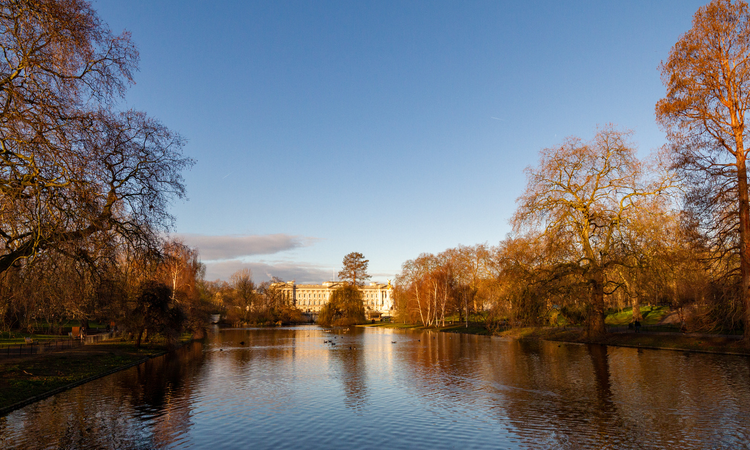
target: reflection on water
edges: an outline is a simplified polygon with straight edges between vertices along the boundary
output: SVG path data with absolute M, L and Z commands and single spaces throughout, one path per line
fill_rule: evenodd
M 377 329 L 329 330 L 312 327 L 225 330 L 212 335 L 208 342 L 191 344 L 174 353 L 63 393 L 0 418 L 0 448 L 341 448 L 354 446 L 365 448 L 747 448 L 750 437 L 750 358 L 742 357 L 506 340 L 476 336 Z

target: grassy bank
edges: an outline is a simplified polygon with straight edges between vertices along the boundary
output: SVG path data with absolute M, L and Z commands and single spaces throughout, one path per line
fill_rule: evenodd
M 54 352 L 24 356 L 0 358 L 0 415 L 7 414 L 12 406 L 33 399 L 39 399 L 49 393 L 82 381 L 89 380 L 162 354 L 166 352 L 166 346 L 160 343 L 151 344 L 136 348 L 133 341 L 106 341 Z
M 641 325 L 648 326 L 658 325 L 662 319 L 670 312 L 670 308 L 666 306 L 645 305 L 640 307 L 640 311 L 642 318 Z M 627 308 L 622 310 L 613 310 L 608 313 L 605 319 L 605 324 L 612 326 L 626 326 L 634 321 L 632 308 Z

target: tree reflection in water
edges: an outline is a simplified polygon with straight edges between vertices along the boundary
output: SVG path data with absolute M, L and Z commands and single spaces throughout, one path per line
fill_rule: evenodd
M 548 448 L 743 448 L 750 438 L 750 362 L 749 358 L 529 341 L 510 341 L 479 336 L 387 330 L 325 330 L 314 327 L 223 330 L 203 344 L 195 343 L 172 355 L 88 384 L 0 418 L 0 448 L 231 448 L 251 445 L 256 448 L 322 448 L 375 445 L 393 448 Z
M 361 411 L 366 407 L 368 394 L 367 389 L 367 367 L 360 337 L 362 333 L 355 330 L 339 330 L 334 334 L 338 339 L 333 339 L 336 345 L 331 345 L 329 349 L 331 357 L 330 362 L 330 369 L 340 381 L 345 395 L 344 404 L 349 408 L 356 411 Z

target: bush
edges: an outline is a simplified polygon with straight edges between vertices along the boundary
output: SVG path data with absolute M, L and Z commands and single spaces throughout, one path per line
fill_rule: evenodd
M 162 334 L 167 340 L 168 345 L 172 346 L 176 344 L 186 318 L 184 312 L 171 300 L 172 292 L 170 288 L 164 284 L 156 281 L 148 281 L 142 285 L 139 295 L 136 300 L 136 305 L 130 316 L 130 320 L 136 332 L 136 346 L 140 347 L 142 336 L 145 331 L 150 336 L 156 333 Z
M 585 306 L 567 305 L 563 305 L 560 309 L 560 315 L 564 317 L 567 323 L 571 325 L 576 325 L 583 324 L 587 317 L 587 312 Z

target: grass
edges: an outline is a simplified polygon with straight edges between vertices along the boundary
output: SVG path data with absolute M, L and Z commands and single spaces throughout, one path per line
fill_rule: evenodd
M 145 359 L 162 354 L 167 350 L 163 342 L 153 342 L 136 349 L 134 341 L 120 340 L 110 340 L 94 344 L 89 344 L 55 352 L 15 357 L 0 357 L 0 411 L 18 403 L 62 387 L 124 367 Z M 188 339 L 190 335 L 182 335 L 182 341 Z
M 643 318 L 641 322 L 642 325 L 657 325 L 665 315 L 669 313 L 670 309 L 668 306 L 649 306 L 641 306 L 640 311 Z M 627 308 L 622 311 L 616 310 L 609 313 L 605 320 L 606 325 L 619 326 L 626 326 L 633 321 L 633 313 L 632 308 Z
M 14 332 L 9 336 L 5 333 L 5 337 L 0 336 L 0 346 L 21 344 L 25 344 L 25 338 L 31 338 L 37 341 L 50 341 L 67 339 L 70 338 L 66 335 L 55 335 L 30 333 L 20 332 Z
M 45 321 L 41 322 L 35 322 L 31 328 L 36 332 L 32 333 L 23 332 L 19 330 L 5 331 L 0 332 L 0 343 L 4 343 L 4 339 L 16 339 L 21 336 L 21 342 L 23 337 L 32 337 L 36 339 L 43 339 L 45 335 L 51 338 L 57 338 L 66 337 L 68 332 L 72 331 L 72 327 L 80 327 L 82 323 L 78 320 L 67 320 L 60 325 L 56 324 L 51 324 Z M 108 322 L 98 322 L 92 319 L 88 323 L 89 330 L 102 331 L 106 329 Z M 57 330 L 60 326 L 64 334 L 50 334 L 51 329 Z

